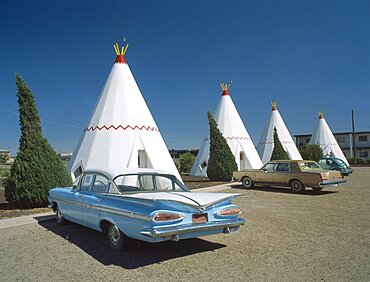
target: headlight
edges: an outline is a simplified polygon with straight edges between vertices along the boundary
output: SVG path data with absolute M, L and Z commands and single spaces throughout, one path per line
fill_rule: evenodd
M 230 208 L 222 210 L 217 213 L 217 215 L 222 216 L 239 215 L 241 214 L 241 209 L 237 207 L 232 207 L 234 208 Z
M 173 221 L 182 220 L 183 218 L 184 217 L 180 214 L 168 212 L 157 212 L 152 216 L 152 220 L 156 222 L 164 222 Z

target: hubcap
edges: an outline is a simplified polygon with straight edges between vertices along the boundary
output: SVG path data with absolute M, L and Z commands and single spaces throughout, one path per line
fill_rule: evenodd
M 118 244 L 120 240 L 120 232 L 117 226 L 113 225 L 112 225 L 109 230 L 109 235 L 110 241 L 111 241 L 113 245 L 118 245 Z
M 250 179 L 247 178 L 247 180 L 246 178 L 244 182 L 245 186 L 249 187 L 251 183 Z
M 57 219 L 59 222 L 62 221 L 63 216 L 62 215 L 59 207 L 58 205 L 57 214 Z
M 294 182 L 293 186 L 295 190 L 299 190 L 300 188 L 300 183 L 296 182 Z

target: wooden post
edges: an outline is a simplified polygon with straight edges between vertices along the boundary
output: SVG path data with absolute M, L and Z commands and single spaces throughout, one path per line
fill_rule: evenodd
M 355 167 L 357 165 L 356 154 L 356 147 L 355 132 L 354 115 L 354 110 L 352 110 L 352 131 L 353 145 L 353 149 L 354 163 Z

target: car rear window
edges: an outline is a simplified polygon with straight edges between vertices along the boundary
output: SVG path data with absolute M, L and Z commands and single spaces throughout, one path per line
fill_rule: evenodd
M 300 162 L 299 164 L 301 168 L 301 169 L 305 170 L 314 169 L 320 169 L 321 167 L 315 162 Z

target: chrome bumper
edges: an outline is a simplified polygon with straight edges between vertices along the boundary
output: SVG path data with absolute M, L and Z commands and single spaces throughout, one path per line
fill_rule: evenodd
M 164 227 L 156 227 L 144 229 L 139 233 L 142 235 L 154 238 L 163 237 L 174 236 L 193 232 L 197 232 L 213 230 L 222 229 L 224 233 L 230 233 L 231 231 L 235 231 L 239 229 L 239 227 L 245 223 L 244 219 L 238 218 L 233 220 L 210 222 L 202 224 L 190 224 L 178 226 Z
M 331 186 L 336 186 L 340 184 L 346 183 L 348 181 L 344 179 L 339 179 L 337 180 L 329 180 L 320 182 L 319 185 L 320 187 Z

